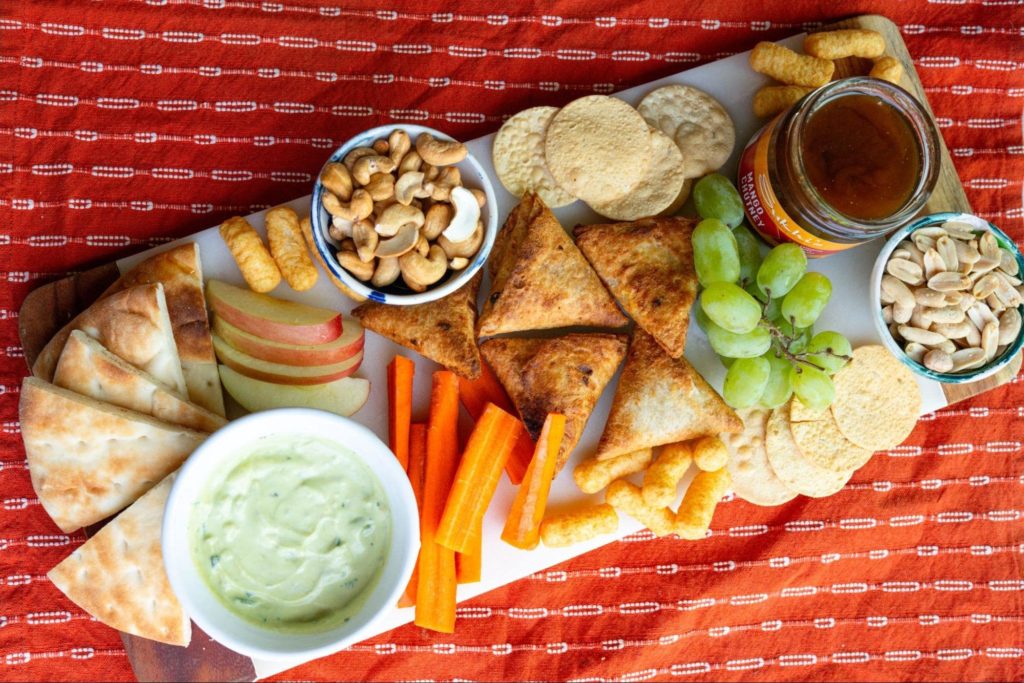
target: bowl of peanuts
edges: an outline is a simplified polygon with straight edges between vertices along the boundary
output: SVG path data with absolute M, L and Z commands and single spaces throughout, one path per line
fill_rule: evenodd
M 352 138 L 333 153 L 322 168 L 312 192 L 311 223 L 314 243 L 329 271 L 357 294 L 375 302 L 400 305 L 419 304 L 439 299 L 461 288 L 481 269 L 490 252 L 498 229 L 493 186 L 484 170 L 465 145 L 432 128 L 408 123 L 375 127 Z
M 1014 241 L 990 222 L 970 214 L 940 213 L 926 216 L 893 233 L 881 251 L 872 273 L 871 297 L 876 328 L 885 346 L 917 374 L 942 383 L 965 383 L 988 377 L 1008 365 L 1023 347 L 1022 318 L 1024 311 L 1024 258 Z

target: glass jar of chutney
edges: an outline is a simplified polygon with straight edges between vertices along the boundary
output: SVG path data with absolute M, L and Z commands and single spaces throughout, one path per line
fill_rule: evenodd
M 940 166 L 939 136 L 927 111 L 912 95 L 892 83 L 865 77 L 854 77 L 832 82 L 814 91 L 763 127 L 749 142 L 739 162 L 738 185 L 750 223 L 769 243 L 795 242 L 811 257 L 823 257 L 883 236 L 910 220 L 923 208 L 935 186 Z

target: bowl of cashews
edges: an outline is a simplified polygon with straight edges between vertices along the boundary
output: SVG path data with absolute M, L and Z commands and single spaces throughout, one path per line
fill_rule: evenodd
M 314 186 L 310 216 L 314 244 L 327 270 L 357 295 L 376 302 L 400 305 L 419 304 L 439 299 L 460 289 L 480 271 L 493 246 L 498 226 L 493 186 L 484 169 L 463 144 L 432 128 L 411 124 L 396 124 L 373 128 L 357 135 L 336 150 L 325 163 Z

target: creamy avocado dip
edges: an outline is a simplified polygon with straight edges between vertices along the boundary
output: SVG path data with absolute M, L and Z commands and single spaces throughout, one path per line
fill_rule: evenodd
M 209 481 L 193 507 L 189 527 L 193 560 L 208 585 L 228 609 L 255 625 L 283 632 L 313 632 L 331 629 L 357 614 L 380 576 L 391 542 L 391 512 L 377 477 L 355 455 L 337 443 L 314 437 L 288 435 L 263 438 L 232 460 Z

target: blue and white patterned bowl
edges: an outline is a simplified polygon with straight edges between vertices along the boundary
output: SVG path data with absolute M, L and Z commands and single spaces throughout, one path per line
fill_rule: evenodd
M 463 161 L 457 164 L 465 187 L 482 189 L 487 200 L 480 213 L 484 228 L 484 237 L 480 248 L 468 266 L 460 271 L 449 270 L 444 278 L 421 293 L 414 292 L 404 285 L 401 278 L 394 284 L 378 290 L 366 282 L 360 281 L 341 266 L 336 259 L 337 249 L 328 236 L 331 217 L 322 204 L 322 196 L 325 191 L 318 176 L 312 194 L 310 215 L 313 238 L 317 249 L 329 271 L 356 293 L 376 302 L 399 305 L 413 305 L 437 300 L 460 289 L 481 269 L 491 251 L 498 228 L 496 201 L 492 182 L 471 152 Z M 353 148 L 372 145 L 375 140 L 388 137 L 395 129 L 405 129 L 413 142 L 422 133 L 430 133 L 440 140 L 453 140 L 450 136 L 431 128 L 414 124 L 396 123 L 367 130 L 351 139 L 332 153 L 325 163 L 340 162 Z

